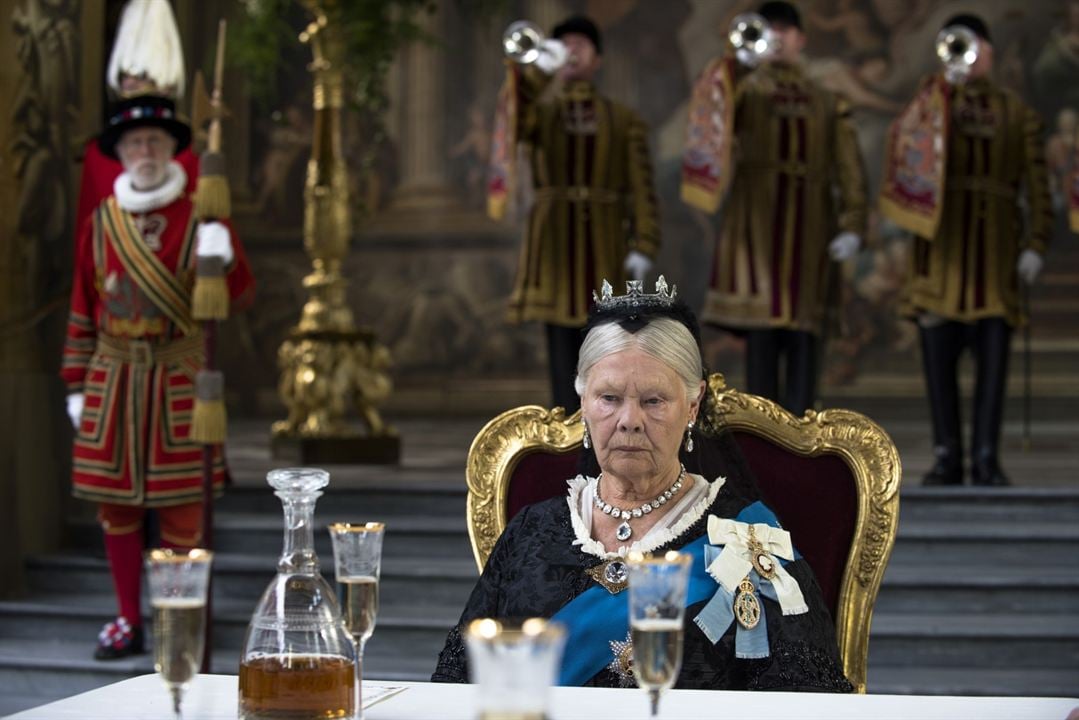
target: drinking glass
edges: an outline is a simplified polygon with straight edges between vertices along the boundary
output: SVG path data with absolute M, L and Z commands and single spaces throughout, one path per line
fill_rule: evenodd
M 362 696 L 363 657 L 365 644 L 374 632 L 379 606 L 379 582 L 382 548 L 385 525 L 377 521 L 360 524 L 336 523 L 328 526 L 333 545 L 336 579 L 343 593 L 343 608 L 345 624 L 356 646 L 356 718 L 363 719 Z
M 163 677 L 172 695 L 175 718 L 181 719 L 181 703 L 184 690 L 201 666 L 204 650 L 207 595 L 213 553 L 203 549 L 187 550 L 153 549 L 144 553 L 144 558 L 153 614 L 154 658 L 155 670 Z
M 639 686 L 647 691 L 651 700 L 651 715 L 656 717 L 660 694 L 675 683 L 681 668 L 683 647 L 685 602 L 692 559 L 690 555 L 672 551 L 661 557 L 648 557 L 631 553 L 628 565 L 629 616 L 633 653 L 633 672 Z
M 565 627 L 539 618 L 529 618 L 519 625 L 506 624 L 488 617 L 470 622 L 465 634 L 471 681 L 478 686 L 479 720 L 544 720 L 548 689 L 556 682 L 566 637 Z

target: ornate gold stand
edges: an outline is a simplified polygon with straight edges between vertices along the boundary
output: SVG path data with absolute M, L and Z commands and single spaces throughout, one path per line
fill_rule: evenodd
M 400 441 L 395 429 L 384 423 L 376 407 L 393 391 L 388 371 L 391 364 L 389 349 L 378 343 L 373 333 L 356 328 L 352 313 L 345 301 L 346 282 L 339 271 L 348 251 L 351 223 L 348 201 L 347 169 L 341 153 L 341 113 L 343 105 L 342 41 L 339 28 L 332 20 L 340 0 L 302 0 L 315 19 L 299 37 L 312 46 L 313 60 L 309 67 L 314 77 L 314 138 L 305 181 L 304 246 L 314 269 L 302 281 L 309 294 L 299 322 L 277 352 L 281 376 L 278 390 L 288 410 L 288 417 L 272 426 L 273 457 L 302 463 L 341 462 L 395 463 L 400 459 Z M 351 426 L 346 419 L 350 404 L 355 404 L 366 427 L 366 434 Z

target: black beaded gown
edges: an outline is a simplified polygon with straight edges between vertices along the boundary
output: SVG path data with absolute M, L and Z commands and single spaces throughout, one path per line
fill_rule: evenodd
M 576 540 L 569 504 L 565 495 L 528 506 L 513 517 L 495 547 L 457 625 L 451 629 L 431 681 L 437 682 L 468 682 L 468 666 L 461 630 L 473 619 L 487 617 L 506 619 L 549 617 L 597 582 L 586 572 L 605 560 L 582 550 Z M 804 558 L 787 562 L 785 569 L 798 582 L 810 612 L 784 616 L 777 601 L 763 598 L 770 655 L 761 659 L 735 658 L 735 622 L 715 645 L 692 620 L 708 600 L 687 606 L 683 662 L 676 687 L 700 689 L 849 692 L 853 689 L 841 669 L 833 623 L 813 573 Z M 654 550 L 659 553 L 678 548 L 707 533 L 707 517 L 732 518 L 758 498 L 754 482 L 728 476 L 733 482 L 724 483 L 704 512 L 678 535 Z M 585 686 L 624 687 L 625 679 L 611 668 L 604 668 L 586 682 Z M 564 652 L 571 653 L 575 650 L 570 644 Z

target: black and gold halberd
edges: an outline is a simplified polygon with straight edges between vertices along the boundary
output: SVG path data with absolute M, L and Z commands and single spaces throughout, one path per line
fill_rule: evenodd
M 884 429 L 862 414 L 842 409 L 831 409 L 797 418 L 772 401 L 728 388 L 721 373 L 709 377 L 709 418 L 715 426 L 760 436 L 796 454 L 809 457 L 831 454 L 839 456 L 850 468 L 857 487 L 857 513 L 851 546 L 842 578 L 835 623 L 844 672 L 857 691 L 865 693 L 869 632 L 873 607 L 894 542 L 898 520 L 901 465 L 896 448 Z M 563 454 L 580 448 L 583 432 L 579 412 L 567 417 L 562 409 L 530 405 L 511 409 L 494 418 L 476 435 L 467 458 L 467 522 L 477 565 L 482 569 L 507 521 L 507 502 L 510 480 L 521 458 L 532 453 Z

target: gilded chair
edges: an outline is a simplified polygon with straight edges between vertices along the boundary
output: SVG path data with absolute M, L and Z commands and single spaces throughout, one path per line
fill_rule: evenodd
M 896 447 L 882 428 L 864 415 L 843 409 L 809 411 L 799 419 L 771 401 L 727 387 L 721 374 L 709 377 L 710 409 L 700 423 L 712 430 L 730 431 L 764 497 L 816 575 L 836 625 L 837 640 L 846 675 L 859 692 L 865 692 L 869 633 L 873 607 L 894 542 L 898 520 L 901 467 Z M 475 558 L 481 570 L 508 520 L 525 505 L 565 493 L 565 480 L 576 475 L 583 431 L 578 412 L 567 418 L 561 408 L 548 409 L 530 404 L 504 412 L 488 423 L 475 437 L 467 457 L 467 521 Z M 711 478 L 706 468 L 689 468 Z

